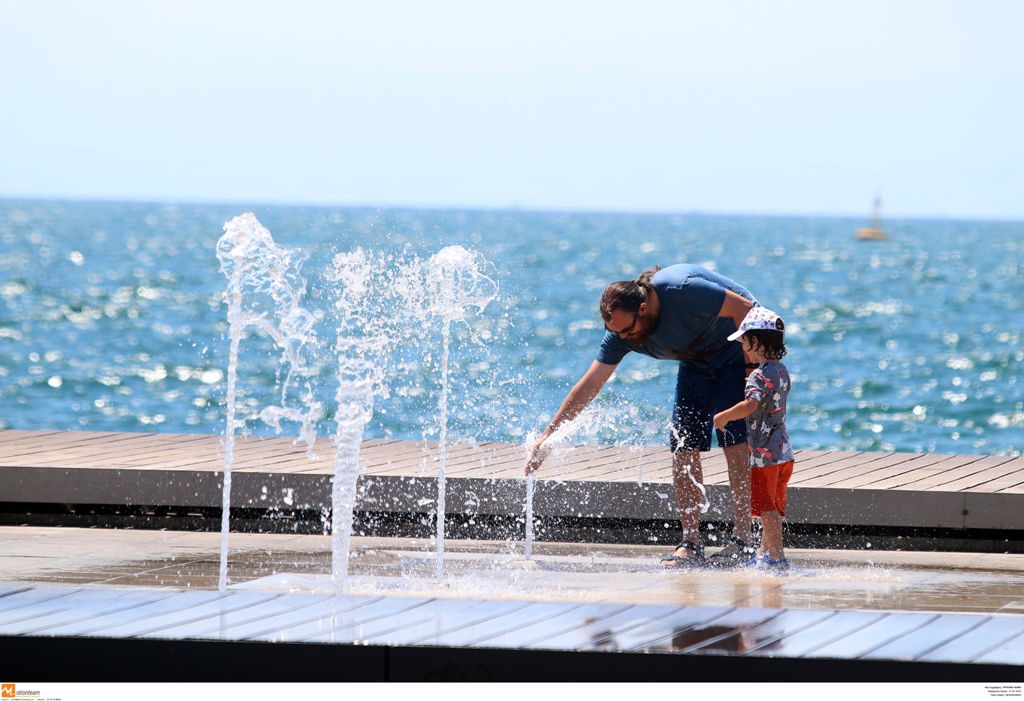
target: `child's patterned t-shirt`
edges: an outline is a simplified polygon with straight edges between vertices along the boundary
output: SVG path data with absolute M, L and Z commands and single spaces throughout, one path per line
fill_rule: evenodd
M 759 404 L 752 414 L 747 417 L 748 439 L 751 467 L 764 467 L 795 460 L 785 425 L 787 399 L 790 388 L 790 377 L 784 365 L 776 361 L 765 361 L 748 376 L 745 389 L 745 399 L 754 398 Z

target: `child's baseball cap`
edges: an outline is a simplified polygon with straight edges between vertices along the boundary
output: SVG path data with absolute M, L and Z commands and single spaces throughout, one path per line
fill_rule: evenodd
M 727 337 L 729 341 L 734 341 L 740 338 L 744 333 L 754 330 L 772 330 L 784 332 L 784 323 L 781 317 L 776 313 L 762 306 L 755 306 L 745 316 L 736 332 Z

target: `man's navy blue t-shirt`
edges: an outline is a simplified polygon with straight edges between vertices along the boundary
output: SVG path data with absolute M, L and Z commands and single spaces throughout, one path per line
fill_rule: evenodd
M 723 351 L 728 352 L 735 343 L 726 338 L 737 329 L 733 319 L 718 316 L 725 298 L 725 290 L 730 290 L 757 305 L 757 301 L 748 290 L 726 277 L 698 265 L 680 264 L 662 269 L 654 275 L 651 282 L 660 302 L 658 327 L 643 347 L 622 339 L 615 333 L 607 331 L 595 359 L 600 363 L 617 365 L 628 352 L 633 351 L 658 359 L 680 360 L 696 364 L 713 363 L 715 357 Z

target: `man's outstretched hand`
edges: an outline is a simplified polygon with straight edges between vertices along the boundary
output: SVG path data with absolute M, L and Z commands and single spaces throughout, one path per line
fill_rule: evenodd
M 545 437 L 541 437 L 535 444 L 532 449 L 526 464 L 524 474 L 528 476 L 539 469 L 550 452 L 550 447 L 544 445 Z

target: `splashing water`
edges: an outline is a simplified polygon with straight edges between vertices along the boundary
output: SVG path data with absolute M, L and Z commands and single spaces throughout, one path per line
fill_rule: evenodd
M 525 525 L 525 544 L 524 553 L 527 560 L 532 559 L 534 536 L 534 502 L 535 484 L 536 480 L 535 473 L 532 473 L 526 477 Z
M 691 513 L 698 509 L 700 514 L 706 514 L 710 508 L 710 502 L 708 498 L 706 488 L 704 484 L 694 476 L 691 465 L 684 463 L 685 473 L 690 482 L 696 487 L 701 496 L 701 502 L 698 507 L 684 508 L 683 513 Z M 672 432 L 679 444 L 683 445 L 683 439 L 676 428 L 672 427 Z
M 447 420 L 448 414 L 449 362 L 451 327 L 453 321 L 466 321 L 472 307 L 481 312 L 497 296 L 497 287 L 493 280 L 483 273 L 486 263 L 478 253 L 456 245 L 446 247 L 431 257 L 426 264 L 426 288 L 429 312 L 442 320 L 442 351 L 439 405 L 439 450 L 438 493 L 436 515 L 437 579 L 443 578 L 443 564 L 446 507 Z
M 346 585 L 362 439 L 367 424 L 373 416 L 375 400 L 388 397 L 386 378 L 390 361 L 398 348 L 420 344 L 429 318 L 441 319 L 443 349 L 440 373 L 439 421 L 438 578 L 443 574 L 445 481 L 451 329 L 454 321 L 468 322 L 472 310 L 481 311 L 496 297 L 496 284 L 483 272 L 487 264 L 478 254 L 460 246 L 449 246 L 424 262 L 416 258 L 404 261 L 359 249 L 335 255 L 325 278 L 333 284 L 334 359 L 336 363 L 334 457 L 331 508 L 332 560 L 331 580 L 334 590 L 340 593 Z M 301 425 L 299 433 L 312 457 L 316 421 L 322 416 L 323 406 L 315 401 L 311 381 L 315 371 L 305 362 L 303 348 L 316 346 L 315 317 L 299 305 L 306 289 L 299 270 L 307 255 L 301 252 L 276 246 L 269 232 L 249 213 L 229 221 L 216 248 L 222 271 L 228 279 L 228 313 L 230 332 L 220 586 L 226 589 L 230 494 L 236 432 L 245 422 L 236 418 L 239 345 L 246 330 L 252 328 L 272 338 L 281 351 L 281 367 L 288 369 L 280 386 L 280 404 L 263 408 L 258 417 L 279 431 L 283 420 L 296 421 Z M 287 401 L 297 375 L 306 386 L 298 405 Z
M 307 400 L 313 393 L 307 381 L 312 373 L 303 356 L 303 348 L 315 341 L 314 317 L 299 304 L 305 292 L 305 282 L 299 271 L 307 255 L 296 249 L 286 249 L 275 244 L 268 230 L 261 225 L 253 214 L 246 213 L 227 222 L 216 249 L 221 271 L 228 279 L 227 297 L 229 330 L 229 357 L 227 377 L 224 478 L 223 483 L 220 566 L 218 588 L 226 590 L 232 464 L 234 459 L 235 433 L 246 421 L 236 418 L 238 353 L 244 332 L 252 328 L 272 338 L 281 353 L 280 362 L 288 369 L 281 387 L 281 405 L 265 408 L 260 417 L 279 430 L 282 418 L 301 423 L 300 436 L 311 453 L 315 438 L 315 423 L 321 407 L 309 400 L 304 407 L 288 406 L 287 400 L 288 389 L 295 375 L 305 378 Z
M 386 398 L 388 393 L 385 377 L 394 349 L 408 340 L 416 321 L 422 319 L 423 284 L 419 261 L 404 263 L 358 248 L 353 251 L 335 255 L 329 279 L 336 285 L 334 310 L 337 332 L 334 350 L 337 362 L 336 423 L 332 494 L 332 581 L 335 591 L 343 591 L 346 582 L 359 468 L 358 459 L 365 427 L 372 417 L 376 398 Z

